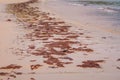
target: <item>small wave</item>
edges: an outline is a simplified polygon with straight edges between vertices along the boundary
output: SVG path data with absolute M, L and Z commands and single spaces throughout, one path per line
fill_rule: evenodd
M 72 3 L 68 3 L 71 5 L 76 6 L 80 6 L 80 4 Z
M 120 9 L 108 7 L 100 7 L 102 8 L 98 8 L 107 12 L 120 12 Z
M 83 0 L 85 1 L 81 0 L 70 0 L 70 2 L 82 4 L 87 5 L 111 5 L 120 6 L 120 1 L 101 1 L 97 0 L 99 1 L 93 0 Z

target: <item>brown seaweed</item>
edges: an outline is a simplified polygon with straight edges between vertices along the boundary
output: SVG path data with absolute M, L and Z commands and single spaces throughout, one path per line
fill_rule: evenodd
M 0 67 L 0 69 L 20 69 L 22 66 L 14 64 L 10 64 L 10 65 L 4 67 Z
M 84 64 L 80 65 L 77 65 L 77 67 L 88 68 L 100 68 L 102 67 L 98 64 L 105 61 L 103 60 L 97 60 L 95 61 L 89 60 L 81 62 Z

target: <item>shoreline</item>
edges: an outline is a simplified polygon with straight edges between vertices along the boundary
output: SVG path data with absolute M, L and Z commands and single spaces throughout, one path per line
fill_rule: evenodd
M 53 0 L 50 1 L 47 1 L 42 4 L 44 6 L 40 6 L 43 7 L 43 10 L 50 12 L 54 14 L 58 14 L 56 16 L 59 18 L 61 18 L 68 22 L 68 23 L 72 23 L 74 26 L 78 26 L 92 30 L 95 29 L 98 31 L 102 31 L 117 35 L 119 35 L 120 33 L 119 28 L 112 26 L 114 24 L 106 21 L 108 20 L 105 20 L 105 18 L 102 18 L 102 15 L 100 19 L 100 15 L 98 16 L 96 16 L 97 14 L 96 15 L 91 12 L 93 12 L 97 11 L 98 13 L 98 10 L 93 8 L 93 9 L 89 6 L 85 6 L 81 5 L 77 6 L 70 4 L 71 3 L 68 4 L 64 2 L 62 2 L 58 0 L 55 1 Z M 65 11 L 61 8 L 64 8 L 66 10 L 68 11 Z M 72 9 L 70 10 L 69 11 L 69 6 Z M 91 22 L 91 18 L 93 18 L 92 20 Z M 90 7 L 90 11 L 89 9 Z M 102 24 L 102 28 L 101 26 Z M 57 7 L 54 7 L 55 6 Z M 76 10 L 73 10 L 74 9 Z M 82 10 L 79 10 L 80 9 Z M 80 17 L 77 17 L 78 16 Z
M 10 4 L 7 8 L 9 14 L 14 14 L 16 19 L 14 22 L 12 17 L 8 17 L 7 22 L 9 22 L 11 26 L 7 26 L 3 28 L 7 31 L 12 31 L 8 33 L 6 34 L 9 34 L 5 40 L 9 41 L 9 39 L 11 40 L 10 44 L 6 43 L 7 45 L 6 48 L 9 45 L 14 44 L 11 42 L 15 42 L 15 46 L 10 46 L 8 49 L 12 47 L 9 52 L 5 52 L 4 58 L 0 58 L 1 64 L 5 59 L 5 63 L 0 65 L 0 75 L 2 75 L 2 78 L 0 76 L 0 79 L 7 79 L 9 78 L 9 80 L 18 79 L 38 80 L 41 78 L 47 80 L 49 78 L 53 80 L 56 80 L 57 78 L 61 79 L 65 79 L 76 80 L 83 79 L 100 80 L 101 78 L 104 80 L 111 80 L 115 79 L 118 80 L 119 78 L 119 45 L 119 36 L 117 39 L 115 36 L 108 33 L 103 32 L 103 33 L 98 35 L 97 32 L 93 30 L 92 31 L 87 28 L 83 27 L 76 27 L 80 25 L 75 26 L 71 24 L 73 22 L 66 22 L 65 23 L 64 18 L 60 17 L 60 18 L 56 15 L 51 16 L 52 12 L 46 11 L 43 7 L 43 10 L 39 9 L 40 8 L 40 4 L 39 2 L 31 5 L 25 3 L 19 4 Z M 1 46 L 0 44 L 0 47 L 4 48 L 3 45 L 5 44 L 4 41 L 4 37 L 2 43 L 4 44 Z M 14 36 L 15 38 L 12 37 L 10 39 L 9 36 Z M 13 26 L 11 23 L 15 23 L 13 28 Z M 94 75 L 93 79 L 90 77 Z M 103 74 L 107 75 L 108 76 L 103 76 Z M 20 11 L 21 8 L 24 9 Z M 3 51 L 7 51 L 6 50 L 3 49 Z M 13 33 L 12 35 L 10 34 L 9 33 Z M 1 30 L 3 29 L 1 26 Z M 96 33 L 97 35 L 93 35 Z M 13 65 L 10 64 L 15 64 Z

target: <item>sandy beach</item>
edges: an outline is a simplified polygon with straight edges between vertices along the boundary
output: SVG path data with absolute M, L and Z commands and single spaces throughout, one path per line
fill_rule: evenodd
M 67 13 L 60 10 L 58 9 L 62 9 L 64 8 L 63 4 L 61 8 L 61 6 L 56 6 L 56 8 L 53 7 L 55 4 L 57 0 L 42 1 L 32 0 L 31 1 L 25 0 L 21 0 L 19 3 L 19 0 L 0 0 L 0 80 L 41 80 L 39 79 L 46 80 L 102 80 L 119 80 L 120 78 L 120 39 L 119 32 L 111 31 L 113 29 L 100 28 L 96 28 L 97 25 L 89 25 L 85 24 L 80 21 L 75 19 L 73 14 L 66 15 Z

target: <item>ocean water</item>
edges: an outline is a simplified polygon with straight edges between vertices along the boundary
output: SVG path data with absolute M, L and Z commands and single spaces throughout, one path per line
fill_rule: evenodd
M 76 6 L 83 5 L 85 7 L 89 7 L 89 9 L 93 8 L 96 10 L 94 11 L 89 12 L 93 14 L 94 15 L 95 15 L 99 17 L 102 17 L 103 19 L 104 20 L 110 24 L 110 27 L 114 27 L 118 30 L 120 30 L 120 0 L 64 0 L 67 2 L 75 6 L 76 4 Z
M 111 9 L 116 11 L 120 11 L 120 0 L 65 0 L 70 2 L 73 3 L 78 4 L 82 4 L 86 6 L 89 6 L 87 5 L 92 6 L 97 6 L 108 7 L 108 9 Z
M 90 6 L 98 8 L 104 10 L 102 11 L 111 12 L 112 14 L 112 12 L 118 15 L 116 16 L 120 18 L 120 0 L 65 0 L 65 1 L 78 5 Z M 112 15 L 114 15 L 113 13 Z
M 116 5 L 120 6 L 120 0 L 65 0 L 67 1 L 80 3 L 90 4 L 103 5 Z
M 71 22 L 78 25 L 93 28 L 95 29 L 96 28 L 100 30 L 103 30 L 109 32 L 120 34 L 120 7 L 119 3 L 120 5 L 120 0 L 50 0 L 46 1 L 43 5 L 43 6 L 48 8 L 50 10 L 54 12 L 52 13 L 56 13 L 59 16 L 63 18 L 69 22 Z

